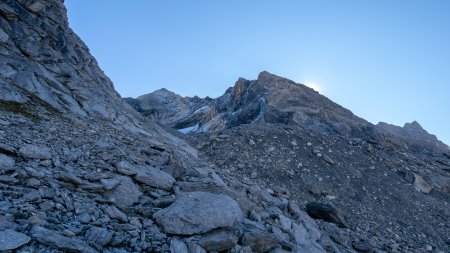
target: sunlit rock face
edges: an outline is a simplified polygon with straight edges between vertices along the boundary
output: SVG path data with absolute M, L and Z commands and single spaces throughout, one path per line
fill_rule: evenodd
M 329 134 L 335 133 L 346 134 L 360 134 L 371 130 L 371 125 L 348 110 L 330 100 L 316 91 L 306 86 L 272 74 L 263 70 L 256 80 L 248 80 L 241 78 L 221 96 L 215 99 L 207 98 L 203 99 L 197 98 L 183 97 L 164 89 L 133 99 L 127 99 L 135 108 L 146 116 L 162 124 L 171 126 L 184 132 L 190 131 L 197 132 L 219 130 L 243 124 L 259 123 L 294 124 L 322 133 Z

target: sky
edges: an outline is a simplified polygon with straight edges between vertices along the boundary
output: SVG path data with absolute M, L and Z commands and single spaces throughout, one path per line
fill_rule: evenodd
M 222 1 L 200 0 L 132 0 L 66 0 L 70 26 L 88 46 L 101 67 L 114 83 L 115 87 L 123 97 L 136 97 L 164 87 L 184 96 L 218 97 L 240 77 L 252 80 L 263 70 L 311 86 L 335 102 L 349 109 L 355 114 L 375 124 L 381 121 L 402 126 L 406 122 L 418 121 L 424 128 L 446 143 L 450 144 L 450 46 L 450 1 L 390 0 L 365 1 L 355 0 L 319 0 L 315 1 L 283 0 L 230 0 Z

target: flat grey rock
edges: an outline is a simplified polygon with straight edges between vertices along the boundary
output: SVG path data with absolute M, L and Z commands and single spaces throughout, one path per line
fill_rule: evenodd
M 189 252 L 187 247 L 186 244 L 179 240 L 175 238 L 173 238 L 170 242 L 170 249 L 171 253 L 187 253 Z
M 147 167 L 145 171 L 138 172 L 134 177 L 135 180 L 139 182 L 153 187 L 162 189 L 166 190 L 170 190 L 175 182 L 176 180 L 169 174 L 165 172 L 155 168 L 149 167 Z
M 126 222 L 128 222 L 128 218 L 126 214 L 119 210 L 117 207 L 113 206 L 109 206 L 104 209 L 105 212 L 110 218 L 118 220 L 125 223 Z
M 96 227 L 91 227 L 86 231 L 86 235 L 85 236 L 87 241 L 91 243 L 93 243 L 100 246 L 106 246 L 111 240 L 113 235 L 111 232 L 104 228 Z
M 77 238 L 69 237 L 63 235 L 56 231 L 47 229 L 43 227 L 39 226 L 34 226 L 31 231 L 32 238 L 41 243 L 46 245 L 63 251 L 74 252 L 98 253 L 98 251 L 89 246 L 86 242 Z
M 7 229 L 3 231 L 0 231 L 0 251 L 3 251 L 16 249 L 26 244 L 30 241 L 31 238 L 22 233 L 20 233 L 10 229 Z
M 217 228 L 230 228 L 242 221 L 243 215 L 238 203 L 228 196 L 218 194 L 214 194 L 206 192 L 192 192 L 183 194 L 170 206 L 155 213 L 153 217 L 166 233 L 184 235 L 188 235 L 204 233 Z
M 25 158 L 30 159 L 50 159 L 52 158 L 52 154 L 50 149 L 46 147 L 39 146 L 28 144 L 29 145 L 22 146 L 19 151 L 20 155 Z
M 15 166 L 15 160 L 13 158 L 3 154 L 0 154 L 0 169 L 7 169 L 11 168 Z
M 120 183 L 113 189 L 105 193 L 104 192 L 104 196 L 114 200 L 117 207 L 124 209 L 128 208 L 138 201 L 142 193 L 139 188 L 129 177 L 125 176 L 118 176 L 114 179 Z
M 249 232 L 245 233 L 241 239 L 241 244 L 244 246 L 250 246 L 253 252 L 266 252 L 274 248 L 278 245 L 278 240 L 274 234 L 269 233 L 265 231 L 251 231 L 253 232 Z
M 235 246 L 238 241 L 238 237 L 231 231 L 224 230 L 220 230 L 218 231 L 213 231 L 203 236 L 199 241 L 199 245 L 203 248 L 209 251 L 224 251 L 230 249 L 234 246 Z

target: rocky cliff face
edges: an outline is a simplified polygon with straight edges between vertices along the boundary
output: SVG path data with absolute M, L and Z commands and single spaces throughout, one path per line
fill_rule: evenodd
M 112 83 L 99 67 L 95 59 L 90 55 L 89 50 L 76 34 L 69 28 L 67 19 L 65 6 L 60 0 L 38 1 L 21 1 L 8 0 L 0 2 L 0 80 L 2 87 L 0 98 L 5 103 L 19 103 L 23 105 L 32 103 L 38 100 L 59 111 L 66 113 L 74 113 L 82 116 L 91 115 L 97 115 L 120 124 L 136 121 L 136 113 L 127 106 L 115 90 Z
M 418 122 L 414 121 L 411 123 L 407 123 L 402 127 L 397 126 L 389 124 L 382 122 L 378 123 L 377 126 L 385 136 L 385 138 L 390 140 L 390 141 L 418 151 L 425 151 L 429 150 L 433 152 L 442 152 L 446 153 L 450 152 L 449 146 L 438 140 L 436 136 L 428 133 Z
M 344 220 L 332 205 L 321 203 L 310 204 L 304 212 L 287 190 L 280 187 L 272 189 L 239 180 L 233 174 L 220 172 L 214 164 L 197 157 L 196 150 L 142 117 L 123 102 L 110 81 L 98 67 L 88 49 L 68 26 L 63 0 L 4 0 L 0 5 L 0 252 L 168 252 L 177 253 L 198 252 L 351 252 L 376 249 L 380 245 L 372 245 L 366 238 L 347 228 Z M 174 100 L 173 104 L 164 102 L 177 96 L 161 90 L 148 104 L 141 104 L 142 110 L 150 110 L 151 115 L 170 115 L 165 122 L 173 124 L 198 104 L 208 105 L 209 101 L 196 98 Z M 340 241 L 333 241 L 334 233 L 339 233 Z M 166 105 L 174 105 L 175 110 Z M 211 101 L 211 107 L 217 105 Z
M 348 110 L 337 104 L 310 88 L 287 79 L 262 71 L 257 79 L 252 81 L 241 78 L 221 96 L 216 99 L 205 99 L 182 97 L 166 90 L 160 90 L 140 97 L 135 100 L 128 99 L 131 105 L 148 117 L 164 125 L 168 125 L 184 132 L 191 131 L 196 132 L 220 130 L 242 124 L 259 123 L 296 124 L 320 133 L 332 134 L 359 135 L 366 133 L 373 134 L 373 130 L 368 122 L 356 116 Z M 167 105 L 171 108 L 171 112 L 159 109 L 163 105 Z
M 417 122 L 407 123 L 403 128 L 381 122 L 376 126 L 356 116 L 350 111 L 335 103 L 307 86 L 292 81 L 263 71 L 256 80 L 251 81 L 241 78 L 221 96 L 215 99 L 207 98 L 203 99 L 196 97 L 183 97 L 170 91 L 163 89 L 141 96 L 137 99 L 127 98 L 126 101 L 145 116 L 160 124 L 177 129 L 183 133 L 217 131 L 244 124 L 263 123 L 290 125 L 297 125 L 317 133 L 329 135 L 336 134 L 355 137 L 368 137 L 377 142 L 388 141 L 396 145 L 409 146 L 413 149 L 431 150 L 435 152 L 449 153 L 449 147 L 422 128 Z

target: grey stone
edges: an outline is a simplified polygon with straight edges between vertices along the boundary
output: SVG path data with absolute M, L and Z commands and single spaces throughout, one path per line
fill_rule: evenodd
M 173 238 L 170 242 L 170 249 L 171 253 L 189 253 L 186 244 L 179 240 L 175 238 Z
M 316 202 L 311 202 L 307 204 L 306 209 L 307 213 L 313 218 L 317 219 L 321 219 L 330 222 L 334 223 L 341 227 L 346 228 L 347 226 L 346 222 L 342 216 L 339 213 L 337 209 L 329 204 Z
M 9 40 L 9 35 L 0 28 L 0 42 L 5 43 Z
M 278 240 L 276 236 L 272 234 L 265 231 L 253 231 L 249 232 L 245 232 L 241 239 L 241 244 L 244 246 L 250 246 L 253 252 L 266 252 L 274 248 L 278 245 Z
M 60 250 L 71 252 L 80 252 L 93 253 L 97 253 L 97 251 L 91 247 L 85 242 L 79 239 L 72 237 L 68 237 L 63 235 L 56 231 L 47 229 L 43 227 L 39 226 L 34 226 L 30 232 L 32 238 L 39 242 L 48 246 L 56 248 Z
M 10 229 L 5 229 L 7 230 L 0 231 L 0 251 L 14 250 L 28 243 L 31 239 L 30 237 L 22 233 L 20 233 Z
M 322 192 L 320 188 L 317 184 L 312 184 L 309 190 L 309 191 L 312 195 L 319 196 L 323 195 L 322 194 Z
M 282 214 L 278 214 L 278 218 L 280 225 L 281 229 L 285 231 L 289 231 L 290 230 L 292 225 L 292 221 L 288 218 Z
M 34 12 L 38 12 L 42 11 L 45 7 L 45 5 L 39 1 L 37 1 L 32 4 L 28 6 L 29 9 Z
M 84 182 L 83 180 L 72 173 L 62 173 L 56 176 L 58 179 L 63 181 L 69 183 L 73 184 L 77 186 L 83 184 Z
M 126 223 L 124 222 L 128 222 L 128 218 L 126 214 L 119 210 L 117 207 L 113 206 L 109 206 L 104 209 L 105 212 L 110 218 L 119 220 L 120 221 Z
M 360 241 L 356 241 L 352 242 L 352 246 L 356 251 L 361 252 L 370 252 L 374 248 L 368 241 L 362 240 Z
M 149 167 L 147 167 L 145 171 L 138 172 L 134 177 L 135 180 L 139 182 L 150 186 L 167 190 L 171 189 L 176 180 L 169 174 L 165 172 L 155 168 Z
M 81 223 L 86 224 L 90 222 L 91 220 L 91 216 L 87 213 L 83 213 L 77 216 L 77 220 Z
M 209 233 L 202 236 L 198 242 L 201 247 L 209 251 L 224 251 L 230 249 L 235 245 L 237 244 L 238 238 L 232 231 L 224 230 L 220 230 L 216 231 L 213 231 Z
M 29 145 L 22 146 L 19 151 L 20 155 L 25 158 L 32 159 L 50 159 L 52 158 L 52 154 L 50 149 L 46 147 L 44 147 L 28 144 Z
M 432 188 L 431 187 L 422 177 L 417 174 L 414 174 L 415 178 L 414 183 L 414 187 L 419 191 L 427 194 L 431 192 Z
M 406 182 L 410 183 L 414 183 L 415 179 L 415 174 L 413 172 L 409 171 L 405 171 L 404 173 L 404 177 L 406 181 Z
M 100 179 L 101 184 L 106 191 L 110 191 L 116 188 L 121 182 L 119 180 L 115 179 Z
M 186 182 L 180 181 L 182 182 L 177 182 L 183 192 L 194 192 L 196 191 L 209 192 L 217 194 L 221 194 L 226 195 L 234 199 L 239 205 L 244 214 L 248 214 L 252 210 L 255 208 L 255 203 L 252 202 L 246 195 L 231 188 L 226 186 L 218 186 L 214 184 L 207 184 L 199 182 Z
M 116 168 L 119 173 L 121 173 L 125 175 L 129 175 L 129 176 L 137 174 L 138 170 L 136 170 L 134 165 L 133 165 L 127 161 L 121 161 L 116 164 Z
M 88 192 L 95 193 L 102 193 L 106 192 L 106 191 L 102 184 L 98 184 L 94 183 L 85 182 L 79 186 L 82 189 Z
M 103 247 L 107 245 L 111 240 L 113 235 L 111 232 L 104 228 L 96 227 L 90 227 L 86 232 L 85 236 L 87 241 Z
M 189 235 L 207 232 L 216 228 L 229 228 L 241 222 L 243 218 L 243 215 L 238 203 L 228 196 L 203 192 L 183 193 L 173 204 L 166 208 L 158 211 L 153 216 L 157 223 L 161 225 L 164 231 L 171 234 Z
M 15 166 L 15 162 L 14 158 L 8 156 L 3 154 L 0 154 L 0 170 L 3 169 L 9 169 L 14 167 Z
M 297 244 L 297 251 L 300 252 L 323 253 L 327 252 L 318 244 L 310 240 L 310 238 L 308 232 L 305 227 L 301 224 L 294 223 L 293 226 L 292 231 L 293 237 L 294 239 Z
M 323 157 L 324 161 L 331 165 L 335 164 L 334 163 L 334 162 L 329 156 L 325 155 L 321 156 Z
M 207 251 L 195 243 L 194 242 L 190 242 L 188 245 L 188 249 L 189 253 L 207 253 Z
M 103 195 L 114 200 L 115 205 L 120 208 L 124 209 L 128 208 L 139 201 L 139 198 L 142 194 L 138 187 L 129 177 L 125 176 L 117 176 L 115 179 L 119 182 L 118 186 L 107 192 Z

